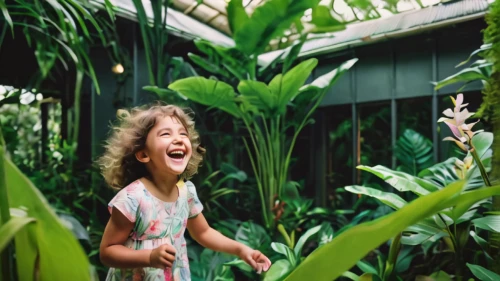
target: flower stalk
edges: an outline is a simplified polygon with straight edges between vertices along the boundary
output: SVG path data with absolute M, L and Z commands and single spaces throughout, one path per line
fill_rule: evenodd
M 465 107 L 469 104 L 464 104 L 463 94 L 458 94 L 456 99 L 452 97 L 451 98 L 455 107 L 452 109 L 446 109 L 443 113 L 446 117 L 439 118 L 438 122 L 444 122 L 449 127 L 453 134 L 453 137 L 447 137 L 442 140 L 455 142 L 459 148 L 466 152 L 471 153 L 472 159 L 468 154 L 463 161 L 457 161 L 456 166 L 457 176 L 462 179 L 466 179 L 466 173 L 471 166 L 473 160 L 479 169 L 484 182 L 486 186 L 491 186 L 491 183 L 484 166 L 476 150 L 472 141 L 473 137 L 477 134 L 483 132 L 483 130 L 472 131 L 473 126 L 479 122 L 479 120 L 475 122 L 467 124 L 465 123 L 468 118 L 472 117 L 475 113 L 470 111 Z

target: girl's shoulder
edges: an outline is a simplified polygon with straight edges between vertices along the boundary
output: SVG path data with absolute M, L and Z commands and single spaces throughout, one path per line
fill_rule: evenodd
M 143 183 L 138 179 L 123 188 L 122 189 L 120 192 L 125 192 L 128 194 L 137 194 L 135 195 L 142 194 L 144 191 L 145 187 Z
M 141 200 L 144 195 L 144 190 L 145 188 L 141 181 L 136 180 L 123 188 L 116 194 L 108 204 L 108 209 L 111 214 L 113 208 L 117 209 L 123 214 L 132 222 L 136 222 L 137 211 L 139 207 Z
M 115 196 L 115 198 L 125 197 L 134 200 L 140 200 L 141 197 L 144 196 L 144 192 L 145 188 L 143 183 L 139 180 L 137 180 L 122 188 Z

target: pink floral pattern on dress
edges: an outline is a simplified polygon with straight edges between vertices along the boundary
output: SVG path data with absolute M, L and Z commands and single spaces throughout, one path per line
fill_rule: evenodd
M 115 208 L 131 221 L 135 223 L 134 228 L 124 246 L 135 250 L 146 249 L 153 249 L 163 244 L 169 244 L 175 247 L 177 253 L 173 268 L 162 269 L 152 268 L 140 268 L 125 270 L 111 267 L 105 281 L 116 281 L 120 280 L 135 281 L 190 281 L 189 264 L 184 236 L 188 218 L 192 218 L 202 212 L 203 206 L 198 198 L 194 184 L 189 181 L 185 182 L 181 180 L 177 184 L 179 196 L 175 202 L 165 202 L 153 196 L 146 188 L 141 181 L 137 180 L 118 192 L 108 205 L 108 209 L 111 213 Z

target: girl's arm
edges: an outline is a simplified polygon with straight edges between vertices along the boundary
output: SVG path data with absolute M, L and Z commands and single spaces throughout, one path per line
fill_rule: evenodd
M 254 250 L 247 246 L 232 239 L 228 238 L 212 228 L 208 224 L 202 213 L 201 213 L 195 217 L 188 220 L 187 227 L 190 234 L 199 244 L 215 251 L 223 252 L 234 255 L 239 257 L 253 267 L 255 270 L 260 271 L 262 270 L 267 271 L 271 264 L 268 258 L 257 250 Z M 259 267 L 258 263 L 262 264 Z
M 150 267 L 160 267 L 171 266 L 171 261 L 174 261 L 175 250 L 171 245 L 162 245 L 154 250 L 136 250 L 125 247 L 124 244 L 128 238 L 130 233 L 134 227 L 134 223 L 130 222 L 118 209 L 113 208 L 110 219 L 104 231 L 100 247 L 100 258 L 102 263 L 108 267 L 123 268 Z

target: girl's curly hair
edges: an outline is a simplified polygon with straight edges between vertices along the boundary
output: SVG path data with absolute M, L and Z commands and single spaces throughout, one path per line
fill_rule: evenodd
M 140 178 L 148 175 L 145 165 L 137 160 L 135 154 L 138 151 L 144 149 L 148 133 L 155 124 L 158 117 L 175 116 L 187 130 L 192 147 L 192 155 L 185 170 L 179 178 L 188 179 L 196 174 L 205 153 L 205 149 L 200 146 L 200 140 L 198 132 L 194 128 L 195 123 L 193 120 L 194 113 L 190 108 L 183 109 L 174 105 L 154 105 L 152 106 L 143 106 L 133 108 L 129 111 L 121 109 L 117 113 L 119 123 L 111 129 L 111 135 L 107 141 L 105 147 L 105 152 L 97 161 L 106 182 L 114 189 L 120 189 Z

